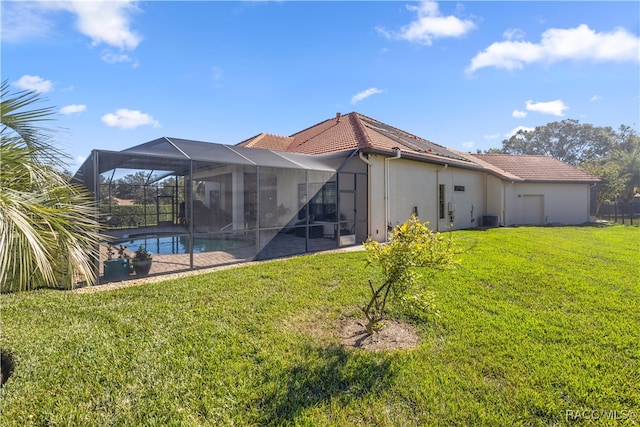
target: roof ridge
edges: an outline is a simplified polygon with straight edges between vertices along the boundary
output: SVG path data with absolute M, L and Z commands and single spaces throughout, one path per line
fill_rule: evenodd
M 335 120 L 335 118 L 332 118 L 325 120 L 310 126 L 306 127 L 306 128 L 294 133 L 290 135 L 291 138 L 295 138 L 295 134 L 296 135 L 300 134 L 308 130 L 323 124 L 329 121 L 334 120 Z
M 268 132 L 264 132 L 261 134 L 266 135 L 273 136 L 275 137 L 287 139 L 294 139 L 290 136 L 282 135 Z
M 297 143 L 296 146 L 301 146 L 322 134 L 327 132 L 339 124 L 341 118 L 345 116 L 338 113 L 336 117 L 325 120 L 296 133 L 290 136 L 295 139 L 295 136 L 315 127 L 322 128 L 321 124 L 322 125 L 328 122 L 333 120 L 334 122 L 333 126 L 328 126 L 326 129 L 320 130 L 316 133 L 310 136 L 306 139 Z M 346 115 L 350 115 L 350 113 Z
M 252 147 L 256 143 L 262 139 L 264 138 L 265 134 L 266 133 L 262 132 L 255 135 L 237 143 L 235 145 L 239 146 L 246 143 L 245 147 Z
M 367 148 L 372 148 L 373 144 L 366 131 L 360 119 L 360 114 L 356 112 L 352 112 L 347 114 L 356 135 L 359 147 L 362 143 L 362 145 Z
M 552 158 L 560 161 L 560 160 L 550 155 L 540 154 L 520 154 L 498 153 L 472 153 L 472 155 L 477 156 L 489 156 L 500 157 L 498 156 L 505 157 L 520 157 L 518 158 L 527 157 L 533 157 Z
M 441 144 L 439 144 L 430 140 L 412 133 L 381 121 L 359 113 L 355 113 L 367 119 L 385 126 L 387 126 L 395 131 L 405 135 L 413 139 L 421 141 L 425 141 L 436 146 L 446 150 L 450 150 L 449 148 Z

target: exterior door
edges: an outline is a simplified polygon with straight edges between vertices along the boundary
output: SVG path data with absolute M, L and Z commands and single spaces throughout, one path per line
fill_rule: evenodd
M 528 225 L 540 225 L 544 224 L 544 195 L 523 195 L 523 224 Z
M 339 226 L 340 246 L 355 244 L 355 224 L 356 214 L 355 191 L 339 191 L 339 207 L 340 211 L 339 220 Z

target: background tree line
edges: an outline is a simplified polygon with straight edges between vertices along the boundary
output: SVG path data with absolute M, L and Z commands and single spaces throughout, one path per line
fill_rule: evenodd
M 490 149 L 485 152 L 490 154 L 543 155 L 550 156 L 577 167 L 590 174 L 600 178 L 602 182 L 597 185 L 597 208 L 605 201 L 632 201 L 634 195 L 640 193 L 640 137 L 635 130 L 622 124 L 617 131 L 610 127 L 597 127 L 590 124 L 582 124 L 576 119 L 566 119 L 537 127 L 531 131 L 520 130 L 508 139 L 503 140 L 501 149 Z
M 138 171 L 123 176 L 110 182 L 106 180 L 103 176 L 100 176 L 100 198 L 104 203 L 107 202 L 109 197 L 126 200 L 131 200 L 134 204 L 145 205 L 155 205 L 158 196 L 169 196 L 176 197 L 180 200 L 184 200 L 184 177 L 177 178 L 172 176 L 161 179 L 156 175 L 151 175 L 146 171 Z

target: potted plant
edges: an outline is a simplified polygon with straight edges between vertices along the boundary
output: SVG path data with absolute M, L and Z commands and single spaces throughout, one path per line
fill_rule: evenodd
M 149 273 L 152 263 L 152 258 L 151 254 L 144 245 L 140 245 L 136 251 L 133 258 L 133 268 L 137 276 L 138 275 L 145 275 Z
M 126 246 L 120 245 L 115 249 L 111 244 L 107 248 L 107 259 L 104 263 L 104 280 L 120 280 L 128 276 L 131 270 L 129 256 L 126 252 Z M 117 252 L 118 258 L 113 258 Z

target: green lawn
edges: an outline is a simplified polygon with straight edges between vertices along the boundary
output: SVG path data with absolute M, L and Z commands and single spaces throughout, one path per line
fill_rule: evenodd
M 356 306 L 367 302 L 367 271 L 364 252 L 311 255 L 113 291 L 82 294 L 57 291 L 41 291 L 0 296 L 2 323 L 0 347 L 12 353 L 15 370 L 0 392 L 1 426 L 58 425 L 130 426 L 201 425 L 389 425 L 577 425 L 594 421 L 601 425 L 640 424 L 640 228 L 617 226 L 603 228 L 589 227 L 508 228 L 453 232 L 460 249 L 464 250 L 458 269 L 437 273 L 430 281 L 441 316 L 428 322 L 413 321 L 423 339 L 417 349 L 392 352 L 372 352 L 343 348 L 334 334 L 334 322 L 343 314 L 358 315 Z

